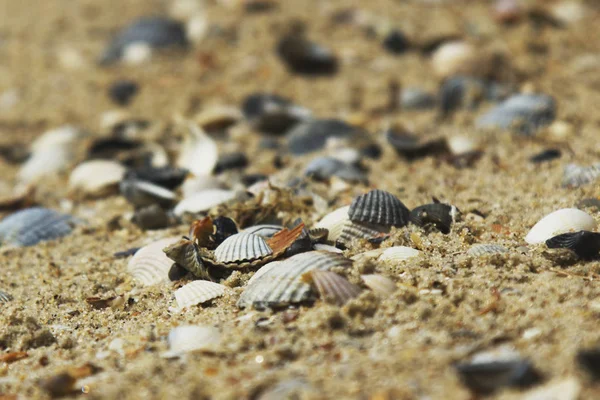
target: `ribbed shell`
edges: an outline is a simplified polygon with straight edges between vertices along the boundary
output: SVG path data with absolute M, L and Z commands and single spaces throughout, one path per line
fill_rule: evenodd
M 552 237 L 546 241 L 546 245 L 550 248 L 566 248 L 576 253 L 580 257 L 586 259 L 597 257 L 600 251 L 600 233 L 585 231 L 578 231 L 580 232 L 567 233 Z
M 562 183 L 562 187 L 570 187 L 574 188 L 596 181 L 600 176 L 600 163 L 596 163 L 588 167 L 583 167 L 576 164 L 569 164 L 564 167 L 564 173 Z
M 478 257 L 489 255 L 505 253 L 509 251 L 506 247 L 496 244 L 474 244 L 466 253 L 471 256 Z
M 329 233 L 327 239 L 334 242 L 337 241 L 343 230 L 346 224 L 349 220 L 348 213 L 350 206 L 346 206 L 337 209 L 334 211 L 324 216 L 315 226 L 315 228 L 321 228 L 328 229 Z
M 250 281 L 237 303 L 240 308 L 252 306 L 259 308 L 284 306 L 289 304 L 305 302 L 314 299 L 314 295 L 309 284 L 304 281 L 302 276 L 306 273 L 315 270 L 329 270 L 335 267 L 342 267 L 346 268 L 351 266 L 352 261 L 342 256 L 333 253 L 317 251 L 313 251 L 293 256 L 272 266 L 271 263 L 264 266 L 269 269 L 265 271 L 258 270 L 262 274 Z
M 243 232 L 229 237 L 215 249 L 214 255 L 217 262 L 222 263 L 239 263 L 250 260 L 256 260 L 268 256 L 274 252 L 272 250 L 268 245 L 264 239 L 257 235 Z
M 141 283 L 146 286 L 168 281 L 168 274 L 173 261 L 168 258 L 163 251 L 164 248 L 177 242 L 180 238 L 172 237 L 153 242 L 139 249 L 129 261 L 127 269 L 134 278 Z
M 166 256 L 171 260 L 191 273 L 195 276 L 201 279 L 211 279 L 208 271 L 203 262 L 197 246 L 194 242 L 182 238 L 181 240 L 171 245 L 165 247 L 163 250 Z
M 53 210 L 49 209 L 35 207 L 16 212 L 3 219 L 0 223 L 0 243 L 4 245 L 23 246 L 31 246 L 43 241 L 53 240 L 67 235 L 71 233 L 75 221 L 73 217 L 59 213 Z
M 177 305 L 179 309 L 187 308 L 210 301 L 225 294 L 227 288 L 223 285 L 213 282 L 201 280 L 197 280 L 189 283 L 175 291 L 174 294 Z
M 343 252 L 342 250 L 334 246 L 329 245 L 325 244 L 318 243 L 313 245 L 314 250 L 317 250 L 330 252 L 340 254 L 344 253 Z
M 544 217 L 534 225 L 526 236 L 525 241 L 530 244 L 535 244 L 542 243 L 554 236 L 563 233 L 571 231 L 590 230 L 596 229 L 596 221 L 588 214 L 578 209 L 572 208 L 568 208 L 555 211 L 549 214 Z
M 4 303 L 8 302 L 12 300 L 12 296 L 9 294 L 1 290 L 0 291 L 0 303 Z
M 362 289 L 351 283 L 345 278 L 335 272 L 318 270 L 313 270 L 310 274 L 312 281 L 318 292 L 321 299 L 327 302 L 341 306 L 351 299 L 357 297 L 360 293 Z
M 283 226 L 279 225 L 265 224 L 257 225 L 249 227 L 243 230 L 244 233 L 252 234 L 260 236 L 264 238 L 270 238 L 276 233 L 282 230 Z
M 377 237 L 383 234 L 389 233 L 390 228 L 385 226 L 376 224 L 366 223 L 347 221 L 347 222 L 337 240 L 339 242 L 345 244 L 349 244 L 352 240 L 357 239 L 372 239 Z
M 378 258 L 378 261 L 386 262 L 387 261 L 392 262 L 399 261 L 403 261 L 416 256 L 420 253 L 418 250 L 409 247 L 403 246 L 395 246 L 386 249 Z
M 376 189 L 359 196 L 352 201 L 348 214 L 351 221 L 356 222 L 365 222 L 379 225 L 400 227 L 406 225 L 409 220 L 409 210 L 399 199 L 390 193 Z
M 433 225 L 441 232 L 445 234 L 450 233 L 453 220 L 453 216 L 456 210 L 457 209 L 447 204 L 437 203 L 430 203 L 432 204 L 427 204 L 417 207 L 410 212 L 410 222 L 420 227 L 428 225 Z
M 387 277 L 382 275 L 376 274 L 368 274 L 366 275 L 361 275 L 361 277 L 366 286 L 378 295 L 385 297 L 389 296 L 396 291 L 397 287 L 394 281 Z

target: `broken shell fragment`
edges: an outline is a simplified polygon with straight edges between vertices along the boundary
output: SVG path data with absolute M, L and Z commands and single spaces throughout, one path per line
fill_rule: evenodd
M 378 295 L 385 297 L 389 296 L 396 291 L 397 287 L 395 282 L 389 278 L 383 275 L 375 274 L 367 274 L 365 275 L 361 275 L 362 280 L 366 286 Z
M 174 328 L 170 331 L 167 339 L 169 346 L 169 350 L 161 355 L 167 358 L 179 357 L 189 352 L 200 351 L 215 351 L 219 346 L 221 342 L 221 334 L 218 328 L 207 326 L 203 326 L 190 325 L 186 326 L 181 326 Z
M 202 304 L 221 296 L 224 295 L 227 289 L 224 285 L 204 280 L 198 280 L 189 283 L 174 292 L 174 296 L 179 310 L 197 305 Z
M 546 245 L 550 248 L 565 248 L 571 250 L 579 257 L 585 259 L 591 259 L 597 257 L 600 252 L 600 233 L 586 231 L 582 231 L 571 233 L 566 233 L 558 235 L 546 240 Z
M 488 255 L 507 253 L 509 250 L 505 247 L 501 245 L 495 244 L 473 244 L 467 252 L 468 255 L 476 257 L 480 257 Z
M 315 226 L 315 228 L 322 228 L 328 230 L 328 234 L 327 239 L 333 242 L 337 241 L 344 229 L 344 228 L 349 221 L 348 212 L 351 206 L 346 206 L 337 209 L 334 211 L 324 216 Z
M 167 246 L 163 249 L 165 256 L 197 277 L 201 279 L 211 280 L 211 277 L 203 261 L 197 244 L 191 240 L 184 238 L 174 243 Z
M 417 207 L 410 212 L 410 222 L 420 227 L 424 227 L 428 225 L 432 225 L 437 229 L 444 234 L 450 233 L 452 225 L 458 212 L 457 211 L 456 207 L 447 204 L 439 203 L 432 203 Z
M 153 285 L 162 282 L 169 282 L 168 274 L 173 261 L 168 258 L 163 251 L 163 248 L 178 242 L 179 238 L 172 237 L 159 240 L 151 243 L 139 249 L 128 262 L 127 270 L 134 278 L 145 286 Z
M 91 160 L 83 163 L 77 166 L 71 173 L 69 180 L 70 189 L 74 191 L 78 191 L 87 196 L 102 196 L 117 191 L 118 185 L 125 173 L 126 169 L 120 164 L 114 161 L 106 160 Z
M 260 259 L 271 255 L 273 251 L 262 237 L 254 234 L 242 232 L 229 237 L 214 250 L 215 260 L 220 263 L 242 263 L 247 261 Z
M 397 197 L 390 193 L 376 189 L 353 199 L 348 212 L 349 219 L 354 222 L 364 222 L 386 226 L 392 226 L 401 227 L 407 224 L 409 220 L 409 210 Z
M 121 194 L 133 205 L 136 207 L 145 207 L 157 204 L 163 207 L 169 207 L 176 201 L 176 196 L 174 192 L 152 183 L 138 180 L 126 179 L 121 182 L 119 186 Z
M 403 246 L 396 246 L 385 249 L 378 258 L 378 261 L 383 262 L 391 262 L 404 261 L 408 259 L 419 255 L 420 252 L 417 250 L 409 247 Z
M 19 247 L 24 246 L 31 246 L 43 241 L 53 240 L 70 234 L 76 221 L 72 216 L 59 213 L 53 210 L 44 208 L 35 207 L 18 211 L 4 218 L 0 223 L 0 243 L 4 245 L 10 245 Z
M 218 149 L 216 143 L 194 123 L 188 123 L 186 132 L 187 134 L 185 139 L 181 146 L 181 150 L 177 162 L 177 166 L 185 169 L 198 176 L 206 175 L 210 175 L 216 167 L 218 160 Z
M 13 298 L 11 295 L 1 290 L 0 291 L 0 303 L 6 303 L 12 300 Z
M 336 273 L 331 271 L 314 270 L 305 276 L 305 279 L 312 283 L 316 288 L 321 299 L 327 302 L 342 306 L 349 300 L 356 297 L 360 294 L 361 289 L 347 280 L 347 279 Z
M 577 231 L 586 230 L 591 231 L 596 228 L 596 221 L 588 214 L 578 209 L 572 208 L 568 208 L 555 211 L 547 215 L 535 224 L 526 236 L 525 241 L 530 244 L 538 244 L 544 242 L 549 239 L 558 234 L 565 233 L 571 231 Z

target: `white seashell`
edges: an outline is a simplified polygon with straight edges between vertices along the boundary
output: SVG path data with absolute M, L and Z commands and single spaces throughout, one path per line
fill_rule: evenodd
M 95 160 L 85 162 L 77 166 L 71 173 L 69 180 L 69 185 L 72 190 L 80 191 L 86 195 L 95 196 L 100 196 L 105 194 L 113 189 L 115 190 L 123 177 L 126 171 L 125 167 L 115 161 L 103 160 Z
M 209 26 L 208 19 L 204 13 L 200 13 L 193 16 L 187 21 L 186 26 L 186 36 L 190 42 L 197 44 L 201 42 L 207 34 Z
M 214 254 L 216 262 L 223 263 L 233 263 L 261 259 L 273 253 L 273 251 L 262 237 L 254 234 L 242 232 L 231 236 L 224 240 L 215 250 Z
M 362 253 L 358 253 L 350 258 L 355 261 L 366 259 L 372 259 L 378 257 L 383 253 L 384 249 L 374 249 Z
M 396 246 L 385 249 L 383 252 L 378 258 L 378 261 L 383 262 L 390 262 L 403 261 L 416 256 L 420 253 L 418 250 L 409 247 L 403 246 Z
M 132 179 L 121 180 L 119 187 L 121 194 L 132 204 L 137 207 L 142 207 L 149 206 L 153 204 L 159 204 L 165 206 L 165 207 L 174 204 L 177 195 L 172 191 L 150 182 Z
M 188 123 L 188 134 L 182 144 L 180 154 L 177 162 L 177 166 L 184 168 L 196 175 L 209 175 L 213 172 L 218 160 L 218 149 L 216 143 L 194 123 Z
M 361 275 L 361 277 L 366 286 L 372 290 L 377 294 L 383 296 L 389 296 L 396 291 L 397 287 L 395 282 L 389 278 L 385 276 L 377 274 L 369 274 L 365 275 Z
M 597 225 L 593 217 L 581 210 L 573 208 L 568 208 L 555 211 L 547 215 L 535 224 L 526 236 L 525 241 L 530 244 L 536 244 L 544 242 L 548 239 L 562 233 L 573 231 L 587 230 L 591 231 L 595 229 Z
M 441 45 L 432 55 L 431 61 L 434 72 L 438 77 L 443 78 L 451 76 L 463 71 L 474 58 L 475 56 L 475 50 L 470 44 L 459 41 L 453 41 Z
M 321 251 L 326 251 L 339 254 L 343 254 L 343 251 L 337 247 L 325 244 L 318 243 L 313 246 L 314 250 Z
M 451 153 L 456 156 L 467 154 L 479 149 L 476 141 L 466 136 L 452 136 L 447 139 L 447 145 Z
M 468 255 L 478 257 L 495 254 L 499 254 L 508 252 L 508 249 L 506 247 L 496 244 L 473 244 L 467 252 Z
M 249 227 L 243 230 L 243 232 L 260 236 L 264 238 L 271 238 L 275 234 L 283 229 L 283 226 L 279 225 L 269 224 L 260 224 L 262 225 L 257 225 Z
M 170 331 L 167 339 L 169 346 L 169 350 L 161 355 L 166 358 L 170 358 L 182 356 L 186 353 L 196 351 L 212 351 L 217 350 L 221 342 L 221 334 L 218 328 L 210 326 L 187 325 L 174 328 Z
M 316 224 L 315 223 L 315 228 L 323 228 L 328 229 L 329 232 L 327 240 L 334 242 L 337 241 L 343 230 L 347 222 L 349 222 L 348 212 L 351 206 L 346 206 L 337 209 L 334 211 L 326 215 Z
M 266 273 L 271 269 L 283 262 L 284 261 L 273 261 L 258 269 L 254 274 L 249 280 L 247 286 L 249 285 L 256 280 L 258 280 L 262 275 Z
M 68 146 L 73 145 L 76 141 L 82 137 L 82 132 L 78 129 L 70 125 L 66 125 L 46 132 L 40 136 L 31 144 L 30 148 L 33 153 L 40 151 L 45 151 L 47 148 L 57 146 Z
M 226 202 L 234 198 L 236 193 L 234 191 L 218 189 L 211 189 L 209 190 L 205 190 L 197 193 L 180 201 L 174 209 L 174 214 L 180 216 L 186 213 L 198 213 L 207 211 L 216 206 Z
M 225 294 L 227 287 L 223 285 L 213 282 L 201 280 L 193 281 L 180 288 L 174 292 L 175 299 L 179 310 L 207 302 Z
M 574 377 L 570 377 L 566 378 L 562 378 L 556 379 L 544 384 L 540 387 L 530 390 L 523 394 L 520 400 L 576 400 L 580 399 L 580 394 L 582 386 L 578 379 Z
M 146 286 L 153 285 L 162 282 L 169 282 L 168 274 L 173 262 L 167 257 L 163 251 L 164 248 L 179 241 L 179 238 L 172 237 L 156 241 L 145 246 L 139 249 L 129 261 L 127 268 L 130 274 L 141 283 Z
M 124 48 L 123 53 L 122 59 L 126 64 L 133 65 L 139 65 L 148 62 L 152 57 L 152 47 L 147 43 L 141 41 L 139 42 L 134 42 L 129 44 Z
M 190 197 L 195 194 L 202 191 L 206 190 L 215 189 L 224 189 L 223 183 L 219 181 L 216 177 L 212 176 L 196 176 L 198 177 L 189 178 L 184 181 L 182 185 L 182 193 L 184 198 Z

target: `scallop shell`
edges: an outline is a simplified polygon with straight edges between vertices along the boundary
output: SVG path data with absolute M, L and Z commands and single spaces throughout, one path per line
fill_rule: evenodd
M 78 165 L 71 173 L 69 180 L 69 185 L 72 190 L 79 191 L 90 196 L 102 196 L 116 190 L 119 183 L 125 174 L 126 170 L 122 165 L 114 161 L 106 160 L 91 160 Z
M 170 259 L 186 270 L 190 272 L 195 276 L 201 279 L 205 279 L 210 280 L 211 278 L 206 267 L 203 262 L 198 246 L 192 241 L 184 238 L 163 248 L 164 254 Z
M 252 234 L 260 236 L 264 238 L 270 238 L 275 234 L 283 229 L 283 226 L 279 225 L 267 224 L 263 224 L 261 225 L 257 225 L 249 227 L 243 230 L 244 233 Z
M 174 292 L 175 299 L 177 303 L 178 309 L 188 308 L 200 304 L 210 301 L 225 294 L 227 287 L 217 283 L 201 280 L 193 281 L 180 288 Z
M 169 358 L 181 356 L 188 352 L 199 351 L 212 351 L 217 350 L 221 342 L 221 334 L 218 328 L 210 326 L 181 326 L 174 328 L 170 331 L 167 339 L 169 346 L 169 350 L 161 355 L 164 357 Z
M 457 211 L 456 207 L 447 204 L 437 203 L 432 203 L 417 207 L 410 212 L 410 222 L 420 227 L 423 227 L 427 225 L 433 225 L 441 232 L 445 234 L 450 233 L 452 224 L 453 224 Z
M 334 211 L 324 216 L 315 226 L 315 228 L 323 228 L 328 230 L 328 234 L 327 239 L 333 242 L 337 241 L 343 230 L 345 226 L 349 221 L 348 212 L 351 206 L 346 206 L 337 209 Z
M 468 255 L 476 257 L 479 257 L 487 255 L 507 253 L 509 250 L 505 247 L 501 245 L 495 244 L 473 244 L 467 252 Z
M 583 167 L 576 164 L 569 164 L 564 167 L 564 171 L 562 183 L 562 187 L 570 187 L 574 188 L 596 181 L 600 176 L 600 163 L 592 165 L 588 167 Z
M 353 261 L 340 255 L 328 252 L 312 251 L 293 256 L 272 266 L 268 263 L 264 268 L 269 268 L 258 277 L 252 280 L 244 290 L 237 304 L 242 308 L 252 305 L 257 308 L 278 307 L 294 303 L 300 303 L 314 299 L 314 295 L 309 284 L 304 282 L 302 277 L 305 273 L 315 270 L 329 270 L 335 267 L 349 268 Z
M 13 298 L 11 295 L 1 290 L 0 291 L 0 303 L 6 303 L 12 300 Z
M 580 231 L 578 232 L 561 234 L 546 240 L 546 245 L 550 248 L 566 248 L 574 252 L 580 257 L 584 259 L 591 259 L 597 257 L 600 252 L 600 233 L 585 231 Z
M 345 278 L 335 272 L 319 270 L 314 270 L 309 273 L 310 279 L 316 288 L 321 299 L 327 302 L 341 306 L 351 299 L 357 297 L 361 293 L 361 289 L 355 285 L 351 283 Z
M 385 249 L 378 258 L 378 261 L 383 262 L 392 262 L 403 261 L 413 257 L 418 256 L 420 252 L 417 250 L 409 247 L 403 246 L 396 246 Z
M 218 161 L 218 151 L 217 144 L 194 123 L 188 123 L 188 134 L 182 144 L 180 154 L 177 162 L 177 166 L 187 169 L 192 173 L 199 176 L 206 175 L 210 175 L 213 171 Z
M 593 231 L 596 227 L 596 223 L 593 217 L 583 211 L 573 208 L 567 208 L 555 211 L 547 215 L 535 224 L 526 236 L 525 241 L 530 244 L 538 244 L 543 242 L 558 234 L 574 231 L 586 230 Z
M 68 215 L 61 214 L 53 210 L 35 207 L 16 212 L 4 218 L 0 223 L 0 243 L 6 245 L 19 246 L 31 246 L 43 241 L 53 240 L 70 234 L 75 223 L 75 219 Z
M 383 275 L 377 274 L 368 274 L 360 276 L 367 287 L 377 294 L 383 296 L 389 296 L 397 290 L 397 286 L 395 282 L 389 278 Z
M 127 268 L 128 272 L 137 280 L 145 286 L 153 285 L 162 282 L 169 282 L 168 275 L 173 261 L 168 258 L 163 251 L 164 248 L 179 241 L 179 238 L 172 237 L 159 240 L 151 243 L 139 249 L 129 261 Z
M 355 239 L 373 239 L 379 237 L 383 234 L 386 234 L 390 232 L 390 228 L 385 226 L 374 224 L 357 222 L 347 221 L 347 222 L 337 240 L 337 242 L 347 245 Z
M 241 263 L 247 261 L 260 259 L 273 254 L 273 251 L 262 237 L 250 233 L 242 232 L 229 237 L 215 249 L 214 255 L 217 262 L 222 263 Z
M 398 198 L 390 193 L 376 189 L 353 199 L 348 212 L 349 219 L 354 222 L 364 222 L 381 225 L 401 227 L 407 224 L 409 220 L 409 210 Z
M 214 207 L 233 199 L 236 195 L 234 191 L 218 189 L 209 189 L 198 192 L 189 197 L 185 198 L 178 203 L 174 209 L 174 215 L 181 216 L 185 213 L 196 213 L 205 212 Z
M 162 187 L 149 182 L 130 179 L 122 180 L 119 186 L 121 194 L 133 205 L 136 207 L 143 207 L 158 204 L 162 206 L 167 207 L 173 204 L 176 198 L 175 193 Z

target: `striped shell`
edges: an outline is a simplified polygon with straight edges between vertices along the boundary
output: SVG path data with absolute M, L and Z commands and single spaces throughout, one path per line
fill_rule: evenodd
M 262 237 L 254 234 L 242 232 L 229 237 L 215 249 L 214 255 L 217 262 L 222 263 L 241 263 L 247 261 L 260 259 L 271 255 L 273 251 Z
M 34 207 L 16 212 L 3 219 L 0 223 L 0 243 L 6 245 L 19 246 L 31 246 L 43 241 L 53 240 L 67 235 L 71 233 L 75 221 L 73 217 L 59 213 L 50 209 Z
M 353 199 L 348 212 L 349 219 L 354 222 L 364 222 L 381 225 L 401 227 L 407 224 L 409 220 L 409 210 L 398 198 L 390 193 L 376 189 Z
M 9 294 L 1 290 L 0 291 L 0 303 L 6 303 L 12 300 L 12 296 Z
M 396 246 L 385 249 L 383 252 L 378 258 L 378 261 L 385 262 L 390 262 L 403 261 L 416 256 L 420 253 L 418 250 L 409 247 L 403 246 Z
M 264 272 L 259 270 L 260 275 L 250 281 L 242 294 L 237 304 L 242 308 L 249 306 L 260 308 L 285 306 L 289 304 L 305 302 L 315 299 L 310 285 L 303 280 L 303 275 L 314 270 L 329 270 L 335 267 L 347 268 L 351 266 L 352 261 L 340 255 L 328 252 L 312 251 L 293 256 L 274 265 L 270 263 L 262 268 L 269 268 Z
M 396 291 L 397 287 L 395 282 L 389 278 L 383 275 L 375 274 L 369 274 L 360 276 L 367 287 L 377 294 L 381 296 L 389 296 Z
M 108 160 L 91 160 L 78 165 L 71 173 L 69 180 L 69 185 L 71 190 L 77 191 L 89 196 L 100 196 L 108 194 L 112 191 L 116 191 L 118 184 L 125 174 L 126 170 L 122 165 L 117 162 Z
M 473 244 L 467 252 L 468 255 L 476 257 L 480 257 L 488 255 L 507 253 L 509 250 L 505 247 L 501 245 L 495 244 Z
M 236 196 L 234 191 L 218 189 L 208 189 L 196 193 L 189 197 L 185 198 L 178 203 L 174 209 L 174 215 L 181 216 L 186 213 L 196 213 L 205 212 L 214 207 L 233 199 Z
M 317 290 L 321 299 L 327 302 L 341 306 L 351 299 L 357 297 L 360 293 L 362 289 L 351 283 L 344 277 L 332 271 L 314 270 L 309 273 L 310 279 Z
M 349 221 L 348 212 L 351 206 L 345 206 L 338 209 L 324 216 L 315 226 L 315 228 L 321 228 L 328 229 L 329 233 L 327 239 L 333 242 L 337 241 L 343 230 L 345 226 Z
M 337 240 L 339 242 L 343 244 L 348 244 L 355 239 L 371 239 L 379 237 L 383 234 L 386 234 L 390 232 L 390 228 L 382 225 L 348 221 L 347 222 Z
M 279 225 L 265 224 L 257 225 L 249 227 L 243 230 L 244 233 L 252 234 L 260 236 L 264 238 L 270 238 L 276 233 L 282 230 L 283 226 Z
M 596 181 L 600 176 L 600 163 L 596 163 L 588 167 L 583 167 L 576 164 L 569 164 L 564 167 L 564 170 L 562 184 L 563 187 L 570 187 L 574 188 Z
M 180 288 L 173 293 L 179 310 L 207 302 L 225 294 L 227 287 L 217 283 L 201 280 L 193 281 Z
M 562 234 L 551 238 L 546 241 L 546 245 L 550 248 L 566 248 L 572 251 L 582 258 L 587 259 L 591 259 L 597 257 L 600 252 L 600 233 L 585 231 L 580 231 L 578 232 Z
M 146 286 L 153 285 L 162 282 L 168 282 L 168 274 L 173 261 L 168 258 L 163 251 L 164 248 L 177 242 L 180 239 L 171 237 L 159 240 L 151 243 L 139 249 L 129 261 L 127 268 L 128 272 L 139 282 Z
M 555 211 L 549 214 L 544 217 L 534 225 L 526 236 L 525 241 L 530 244 L 538 244 L 544 242 L 554 236 L 563 233 L 574 231 L 586 230 L 593 231 L 596 227 L 596 223 L 593 217 L 586 213 L 578 209 L 572 208 L 568 208 Z
M 185 238 L 167 246 L 163 250 L 165 255 L 171 260 L 200 279 L 206 279 L 210 280 L 211 278 L 206 267 L 203 262 L 198 246 L 192 241 Z

